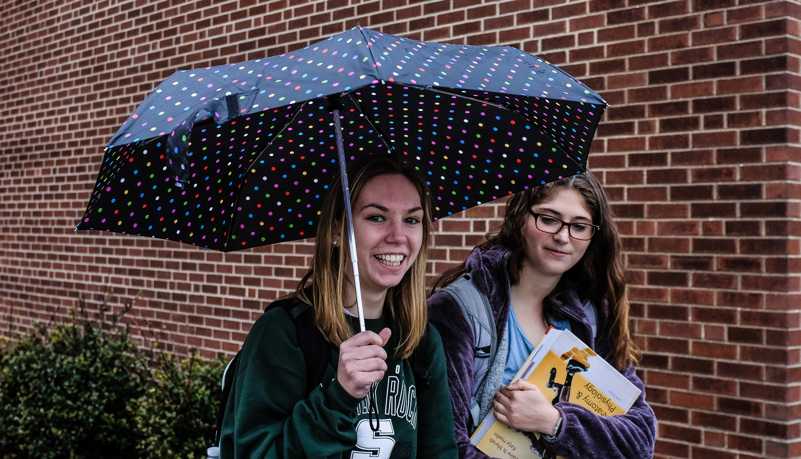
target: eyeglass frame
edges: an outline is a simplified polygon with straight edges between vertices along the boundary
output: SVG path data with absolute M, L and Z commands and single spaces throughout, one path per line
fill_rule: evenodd
M 568 236 L 574 239 L 584 241 L 588 241 L 592 239 L 596 231 L 600 229 L 600 226 L 591 223 L 577 222 L 569 223 L 551 215 L 547 214 L 537 213 L 529 208 L 528 211 L 534 218 L 535 222 L 535 227 L 540 231 L 550 234 L 558 234 L 564 227 L 568 227 Z M 557 230 L 552 232 L 539 228 L 538 223 L 538 219 L 541 215 L 558 221 L 561 225 Z M 572 234 L 572 227 L 575 225 L 581 225 L 591 227 L 592 231 L 588 239 L 584 239 L 576 237 Z

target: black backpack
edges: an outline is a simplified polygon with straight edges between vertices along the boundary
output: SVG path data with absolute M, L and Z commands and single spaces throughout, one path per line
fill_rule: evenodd
M 293 298 L 278 299 L 269 305 L 265 310 L 274 307 L 283 307 L 289 312 L 294 321 L 299 344 L 305 358 L 307 374 L 306 394 L 310 393 L 314 388 L 320 384 L 329 360 L 330 351 L 333 344 L 326 340 L 314 324 L 314 318 L 310 306 Z M 219 445 L 223 418 L 227 405 L 234 377 L 241 354 L 241 349 L 229 363 L 223 375 L 222 387 L 217 415 L 214 445 Z M 426 332 L 409 359 L 416 383 L 425 386 L 430 385 L 431 377 L 424 363 L 428 345 L 428 335 Z

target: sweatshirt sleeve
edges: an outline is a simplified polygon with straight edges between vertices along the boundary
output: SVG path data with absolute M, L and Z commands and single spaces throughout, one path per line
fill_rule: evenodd
M 562 428 L 558 435 L 546 441 L 556 454 L 577 459 L 602 457 L 639 458 L 651 458 L 654 454 L 654 443 L 656 439 L 656 418 L 652 409 L 645 400 L 645 388 L 635 372 L 634 366 L 630 366 L 623 374 L 642 391 L 642 392 L 627 413 L 613 416 L 599 416 L 582 406 L 566 402 L 560 402 L 555 405 L 562 416 Z
M 356 443 L 356 433 L 354 428 L 355 410 L 360 400 L 349 395 L 333 378 L 335 374 L 331 368 L 327 369 L 322 384 L 306 395 L 306 369 L 303 351 L 298 347 L 295 324 L 285 308 L 271 308 L 254 325 L 244 345 L 233 384 L 221 431 L 221 452 L 223 458 L 258 458 L 341 457 L 343 452 L 351 449 Z
M 482 459 L 490 457 L 477 449 L 470 441 L 471 417 L 470 413 L 473 387 L 473 379 L 474 339 L 472 330 L 458 305 L 447 292 L 440 291 L 431 296 L 428 301 L 430 320 L 440 334 L 445 354 L 448 381 L 453 414 L 455 434 L 460 458 L 467 459 Z
M 449 395 L 446 365 L 441 337 L 433 326 L 428 326 L 426 333 L 428 333 L 428 346 L 426 360 L 426 367 L 431 383 L 427 386 L 417 381 L 419 397 L 418 430 L 418 458 L 445 458 L 454 459 L 458 458 L 450 399 Z

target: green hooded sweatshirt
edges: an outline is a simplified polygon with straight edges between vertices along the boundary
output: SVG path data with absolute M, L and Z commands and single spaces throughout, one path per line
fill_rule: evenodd
M 388 370 L 375 391 L 378 420 L 373 415 L 373 424 L 379 427 L 377 432 L 371 430 L 367 398 L 358 399 L 348 394 L 336 379 L 339 348 L 330 345 L 330 359 L 320 385 L 306 394 L 306 364 L 297 340 L 296 327 L 290 314 L 284 307 L 270 308 L 256 321 L 245 342 L 232 386 L 221 430 L 221 458 L 228 458 L 432 458 L 458 458 L 442 342 L 438 333 L 430 324 L 427 328 L 428 348 L 424 363 L 431 378 L 430 386 L 416 385 L 410 362 L 396 358 L 392 355 L 397 343 L 395 332 L 385 348 L 390 356 L 387 360 Z M 377 333 L 385 327 L 393 328 L 389 322 L 389 313 L 385 312 L 380 319 L 365 320 L 366 328 Z M 351 329 L 359 330 L 357 319 L 349 317 Z

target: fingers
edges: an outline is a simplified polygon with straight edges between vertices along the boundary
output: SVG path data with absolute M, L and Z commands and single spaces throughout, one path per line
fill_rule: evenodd
M 388 328 L 384 328 L 379 334 L 378 336 L 382 339 L 382 343 L 381 346 L 382 346 L 386 345 L 391 335 L 391 330 Z
M 496 418 L 508 426 L 527 432 L 552 432 L 560 415 L 558 411 L 545 396 L 537 386 L 526 381 L 516 381 L 508 386 L 503 386 L 496 392 L 493 402 Z
M 510 384 L 508 386 L 504 386 L 510 391 L 531 390 L 538 390 L 538 387 L 534 384 L 533 384 L 526 380 L 519 379 L 514 381 Z
M 387 353 L 383 347 L 391 334 L 390 330 L 385 328 L 379 334 L 369 331 L 362 332 L 348 339 L 340 345 L 340 353 L 337 371 L 337 378 L 344 389 L 354 397 L 359 398 L 366 396 L 372 384 L 381 380 L 387 368 L 386 361 Z

